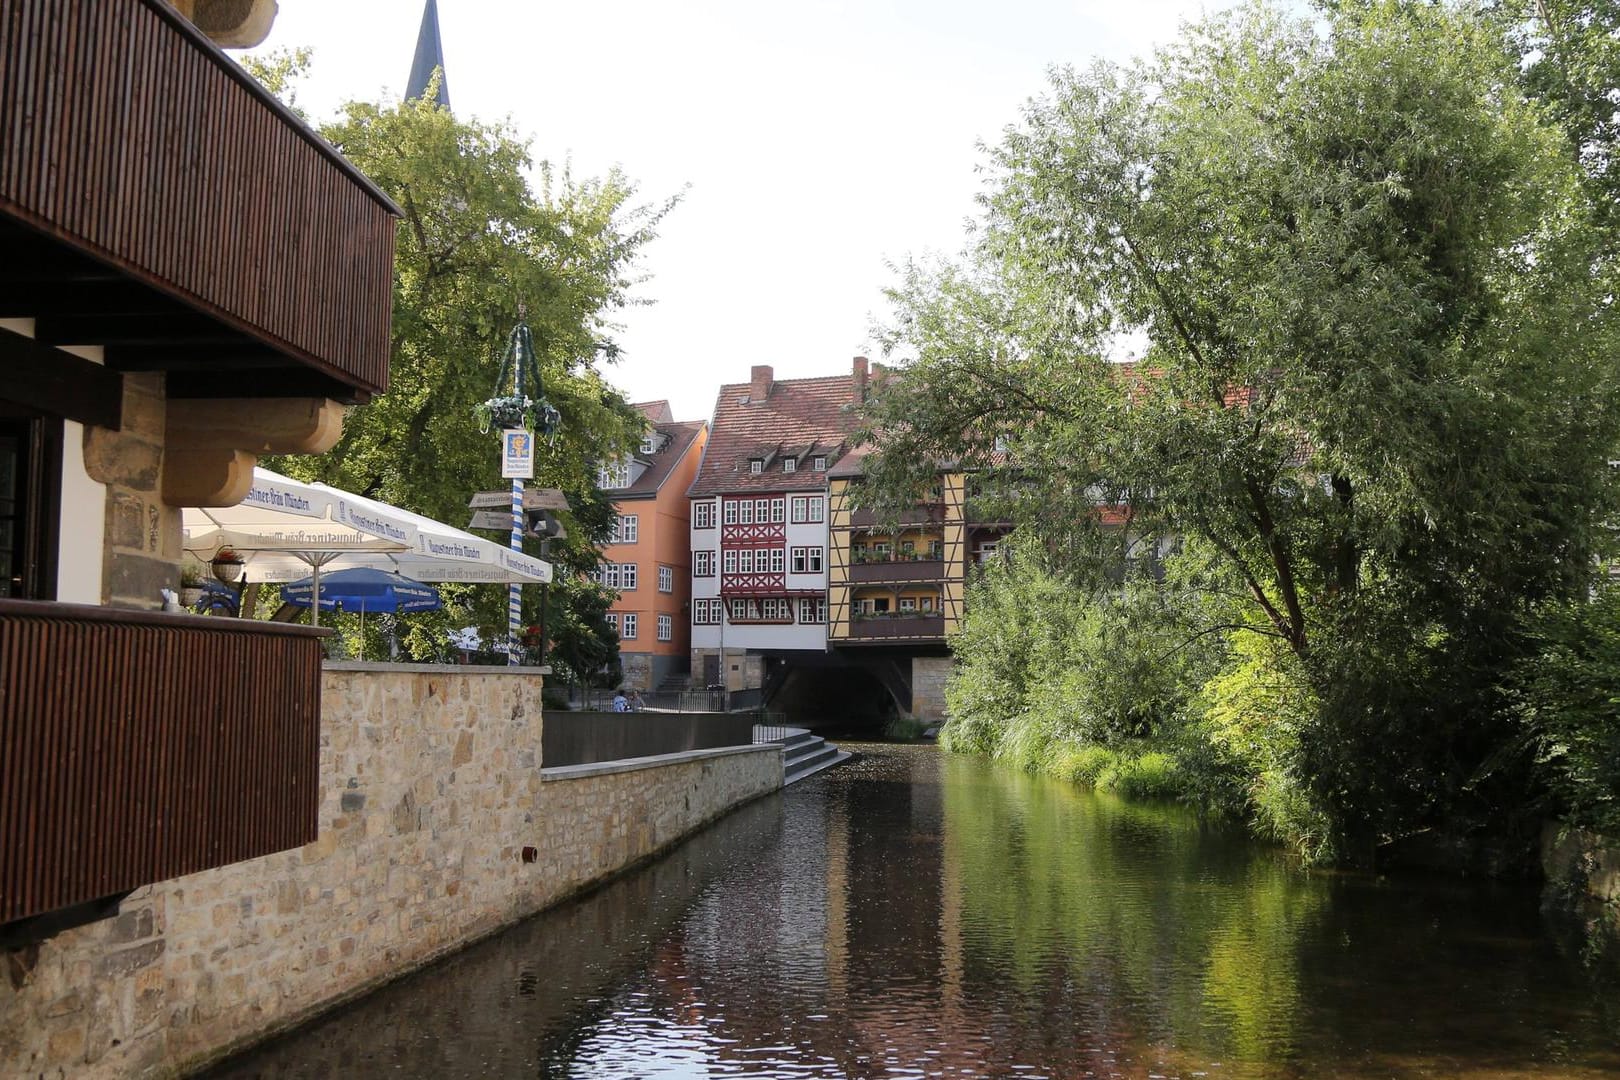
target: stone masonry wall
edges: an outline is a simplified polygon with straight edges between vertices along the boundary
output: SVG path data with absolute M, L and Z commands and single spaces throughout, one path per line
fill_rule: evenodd
M 179 509 L 167 506 L 161 496 L 166 416 L 165 383 L 163 373 L 125 373 L 121 431 L 87 426 L 84 437 L 84 467 L 91 478 L 107 485 L 102 601 L 111 605 L 155 610 L 161 607 L 160 589 L 177 587 L 182 535 Z
M 60 934 L 38 946 L 0 955 L 0 1076 L 68 1077 L 156 1076 L 190 1068 L 291 1024 L 515 921 L 654 853 L 739 803 L 781 786 L 780 756 L 773 750 L 729 752 L 647 768 L 541 777 L 540 675 L 485 669 L 343 665 L 324 674 L 321 773 L 324 789 L 318 840 L 302 848 L 142 888 L 125 900 L 117 917 Z
M 953 662 L 950 657 L 913 657 L 912 662 L 912 702 L 911 715 L 916 719 L 931 722 L 942 722 L 945 718 L 945 705 L 944 688 Z

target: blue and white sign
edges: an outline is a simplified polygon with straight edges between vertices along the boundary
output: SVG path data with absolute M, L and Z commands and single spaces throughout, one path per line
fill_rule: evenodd
M 502 477 L 509 479 L 532 479 L 534 474 L 534 435 L 526 429 L 504 429 L 502 435 Z

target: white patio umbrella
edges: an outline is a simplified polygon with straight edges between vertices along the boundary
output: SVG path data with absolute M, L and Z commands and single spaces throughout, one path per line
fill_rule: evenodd
M 373 554 L 413 550 L 418 544 L 416 526 L 392 508 L 324 485 L 302 483 L 257 467 L 253 484 L 243 501 L 231 507 L 185 508 L 183 512 L 184 548 L 206 561 L 227 547 L 241 556 L 246 567 L 263 580 L 270 579 L 270 571 L 284 564 L 298 565 L 300 577 L 311 573 L 317 597 L 321 569 L 344 555 Z M 318 625 L 318 606 L 312 609 L 312 620 Z
M 387 514 L 409 523 L 415 530 L 415 543 L 407 549 L 350 551 L 332 557 L 327 569 L 371 568 L 395 572 L 418 581 L 434 583 L 449 582 L 546 583 L 553 581 L 552 564 L 419 514 L 362 497 L 341 493 L 353 509 L 370 509 L 379 515 Z M 261 561 L 256 568 L 260 578 L 267 581 L 292 581 L 307 575 L 305 565 L 280 557 Z

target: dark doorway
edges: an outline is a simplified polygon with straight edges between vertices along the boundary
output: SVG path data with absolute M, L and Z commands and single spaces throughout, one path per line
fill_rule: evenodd
M 62 422 L 0 402 L 0 596 L 18 599 L 54 599 L 56 590 L 56 554 L 58 533 Z

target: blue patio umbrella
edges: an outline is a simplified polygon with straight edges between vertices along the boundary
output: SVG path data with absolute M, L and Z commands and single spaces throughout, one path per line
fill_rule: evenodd
M 320 578 L 320 609 L 361 613 L 362 656 L 363 660 L 364 618 L 366 613 L 399 613 L 438 610 L 442 605 L 438 590 L 429 585 L 390 572 L 369 568 L 353 568 L 322 574 Z M 310 606 L 315 579 L 308 578 L 281 586 L 284 601 L 306 608 Z
M 369 568 L 351 568 L 322 574 L 320 580 L 320 607 L 322 611 L 336 610 L 366 613 L 394 613 L 438 610 L 441 606 L 440 594 L 434 587 L 390 572 Z M 284 601 L 306 608 L 311 606 L 312 577 L 281 586 Z

